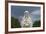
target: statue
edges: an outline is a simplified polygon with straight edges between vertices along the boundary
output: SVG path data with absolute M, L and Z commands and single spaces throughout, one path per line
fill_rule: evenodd
M 26 11 L 25 10 L 24 15 L 21 22 L 21 26 L 22 28 L 25 27 L 25 28 L 28 27 L 32 27 L 32 20 L 30 15 L 28 11 Z

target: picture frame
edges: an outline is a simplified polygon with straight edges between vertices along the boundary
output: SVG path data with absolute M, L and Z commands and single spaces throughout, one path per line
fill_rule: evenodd
M 40 31 L 44 31 L 45 30 L 45 4 L 41 2 L 27 2 L 26 1 L 24 2 L 24 1 L 5 1 L 5 34 L 8 34 L 8 33 L 40 32 Z M 25 6 L 25 8 L 27 8 L 27 9 L 23 9 L 23 10 L 26 10 L 26 11 L 29 10 L 29 7 L 30 7 L 30 9 L 32 8 L 33 10 L 36 10 L 36 9 L 40 11 L 40 15 L 41 17 L 40 17 L 40 20 L 41 22 L 40 22 L 40 26 L 36 28 L 36 27 L 34 27 L 33 28 L 31 27 L 31 28 L 16 28 L 16 27 L 11 28 L 11 16 L 12 16 L 12 12 L 11 12 L 12 10 L 11 10 L 11 6 L 12 6 L 12 8 L 14 7 L 16 9 L 17 12 L 17 9 L 19 10 L 18 7 L 21 9 Z M 19 12 L 17 14 L 19 13 L 20 14 L 21 12 L 20 13 Z M 17 9 L 15 7 L 17 7 Z M 39 9 L 37 9 L 38 7 Z M 14 9 L 13 9 L 15 11 Z M 32 21 L 32 22 L 34 22 Z M 21 7 L 21 8 L 20 7 Z M 28 8 L 27 8 L 28 7 Z M 40 8 L 39 7 L 40 7 Z M 30 12 L 29 12 L 30 13 Z M 16 14 L 15 14 L 16 15 Z

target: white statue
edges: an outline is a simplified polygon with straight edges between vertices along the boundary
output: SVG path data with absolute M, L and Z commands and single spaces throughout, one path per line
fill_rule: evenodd
M 30 16 L 28 11 L 26 11 L 25 10 L 24 15 L 21 22 L 21 27 L 32 27 L 32 21 L 31 16 Z

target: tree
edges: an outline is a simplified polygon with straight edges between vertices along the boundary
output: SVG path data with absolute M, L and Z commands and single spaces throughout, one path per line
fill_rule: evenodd
M 21 26 L 19 21 L 17 21 L 19 20 L 13 17 L 11 17 L 11 28 L 20 28 Z
M 33 27 L 40 27 L 40 23 L 41 25 L 40 20 L 37 21 L 35 21 L 33 25 Z

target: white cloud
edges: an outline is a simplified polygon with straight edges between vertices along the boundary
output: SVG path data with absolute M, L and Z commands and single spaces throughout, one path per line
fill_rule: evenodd
M 32 11 L 34 12 L 30 13 L 30 17 L 31 16 L 33 21 L 40 20 L 40 10 L 35 10 L 37 11 Z

